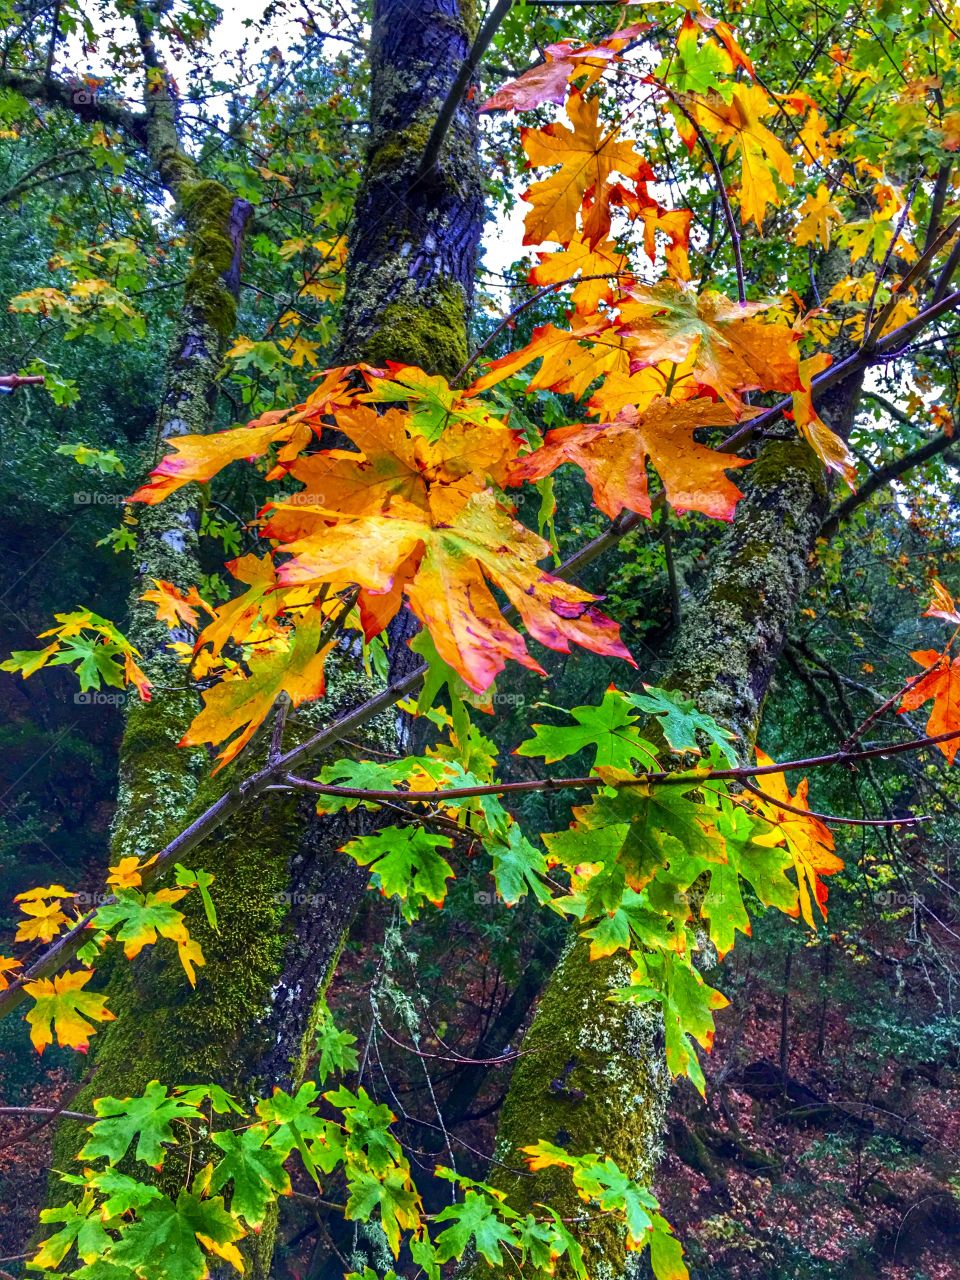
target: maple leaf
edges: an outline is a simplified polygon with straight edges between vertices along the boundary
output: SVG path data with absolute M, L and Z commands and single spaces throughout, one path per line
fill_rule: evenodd
M 799 430 L 810 446 L 827 468 L 840 474 L 850 487 L 854 489 L 857 476 L 856 461 L 843 439 L 821 420 L 814 407 L 812 395 L 812 379 L 818 373 L 823 371 L 831 362 L 830 354 L 823 352 L 801 362 L 799 369 L 801 388 L 793 392 L 793 418 Z
M 276 569 L 269 556 L 259 557 L 250 553 L 226 563 L 225 568 L 238 581 L 247 586 L 249 590 L 235 597 L 212 611 L 212 619 L 198 636 L 194 648 L 195 653 L 209 646 L 211 656 L 218 657 L 226 643 L 244 644 L 250 640 L 258 626 L 271 624 L 284 604 L 284 596 L 278 589 Z
M 661 233 L 666 239 L 664 255 L 668 272 L 677 280 L 690 280 L 691 274 L 688 253 L 693 212 L 690 208 L 669 209 L 661 205 L 647 193 L 647 183 L 639 182 L 632 188 L 618 183 L 611 191 L 611 202 L 622 206 L 631 218 L 642 221 L 644 232 L 644 252 L 653 264 L 657 259 L 657 232 Z
M 54 1032 L 59 1046 L 72 1048 L 85 1053 L 89 1043 L 89 1036 L 94 1030 L 92 1023 L 114 1020 L 115 1015 L 107 1009 L 105 997 L 82 990 L 94 973 L 80 970 L 59 975 L 51 980 L 42 978 L 25 984 L 23 990 L 37 1002 L 26 1016 L 32 1043 L 40 1054 L 53 1042 Z
M 237 756 L 269 713 L 280 692 L 287 693 L 294 707 L 323 695 L 325 689 L 324 664 L 333 642 L 319 646 L 323 623 L 322 609 L 314 605 L 285 638 L 286 648 L 255 654 L 249 660 L 249 674 L 226 679 L 203 693 L 203 708 L 191 724 L 179 744 L 183 746 L 198 746 L 206 743 L 219 744 L 233 738 L 217 757 L 216 772 Z
M 106 883 L 116 889 L 137 889 L 142 885 L 142 873 L 157 861 L 158 854 L 145 861 L 141 861 L 135 854 L 121 858 L 116 866 L 110 866 Z
M 14 901 L 20 904 L 19 910 L 30 918 L 19 923 L 15 941 L 35 941 L 50 942 L 70 921 L 62 910 L 62 900 L 76 896 L 59 884 L 46 887 L 36 887 L 15 896 Z
M 960 626 L 960 607 L 946 587 L 937 579 L 933 579 L 931 584 L 933 593 L 930 607 L 925 611 L 923 616 L 936 617 Z
M 801 218 L 795 232 L 795 240 L 800 247 L 818 241 L 825 251 L 829 249 L 831 234 L 831 223 L 841 221 L 842 215 L 832 202 L 831 193 L 825 184 L 821 183 L 816 193 L 807 195 L 797 211 Z
M 544 48 L 544 61 L 503 86 L 480 107 L 480 111 L 507 110 L 526 111 L 548 102 L 562 104 L 570 80 L 586 76 L 585 88 L 594 83 L 605 65 L 614 59 L 620 49 L 650 28 L 650 23 L 635 23 L 612 34 L 597 43 L 577 46 L 570 41 L 560 41 Z
M 811 814 L 797 814 L 781 807 L 781 803 L 802 809 L 808 808 L 808 779 L 801 780 L 794 795 L 790 793 L 785 777 L 781 774 L 763 774 L 758 780 L 758 786 L 771 797 L 770 802 L 755 796 L 752 803 L 774 828 L 771 833 L 753 835 L 754 844 L 771 846 L 784 842 L 793 859 L 799 893 L 798 910 L 808 927 L 815 928 L 812 906 L 814 901 L 825 920 L 828 890 L 819 877 L 834 874 L 843 869 L 843 863 L 834 853 L 834 837 L 825 824 Z M 758 765 L 766 767 L 775 762 L 757 747 L 755 754 Z
M 446 379 L 438 375 L 429 375 L 418 367 L 388 362 L 390 377 L 376 380 L 369 391 L 361 397 L 363 402 L 382 403 L 403 401 L 409 408 L 408 433 L 412 436 L 422 436 L 431 443 L 438 441 L 452 422 L 470 423 L 477 427 L 503 431 L 503 424 L 495 420 L 488 407 L 474 397 L 472 390 L 460 391 L 452 389 Z
M 399 1252 L 401 1229 L 415 1230 L 419 1225 L 421 1202 L 418 1194 L 403 1170 L 398 1165 L 381 1178 L 365 1170 L 357 1170 L 349 1179 L 350 1193 L 344 1215 L 349 1220 L 356 1219 L 369 1220 L 375 1207 L 380 1209 L 380 1223 L 395 1258 Z
M 10 986 L 9 976 L 15 969 L 21 968 L 22 961 L 16 959 L 0 955 L 0 990 L 5 990 Z
M 203 1199 L 181 1188 L 175 1204 L 166 1195 L 145 1205 L 137 1220 L 127 1225 L 120 1240 L 109 1251 L 109 1260 L 133 1268 L 140 1275 L 149 1274 L 152 1280 L 201 1280 L 210 1274 L 208 1260 L 200 1246 L 228 1262 L 242 1275 L 244 1268 L 242 1257 L 233 1242 L 245 1235 L 243 1228 L 225 1208 L 222 1197 Z
M 347 378 L 356 370 L 367 371 L 370 366 L 356 365 L 330 369 L 305 402 L 295 408 L 268 412 L 246 426 L 204 435 L 171 436 L 167 441 L 174 448 L 150 474 L 150 480 L 139 488 L 129 499 L 153 505 L 160 502 L 187 483 L 208 481 L 233 461 L 262 457 L 275 442 L 284 444 L 278 454 L 278 464 L 290 462 L 322 428 L 321 419 L 333 409 L 352 401 L 357 393 L 348 386 Z
M 656 748 L 641 736 L 636 728 L 637 720 L 626 698 L 613 685 L 606 690 L 599 706 L 583 706 L 571 708 L 569 714 L 577 726 L 532 725 L 533 736 L 520 744 L 514 754 L 524 757 L 542 758 L 547 763 L 553 763 L 588 747 L 595 748 L 593 766 L 611 766 L 626 769 L 642 763 L 647 769 L 656 763 Z
M 250 1226 L 256 1228 L 262 1223 L 275 1196 L 292 1194 L 290 1180 L 284 1166 L 284 1156 L 265 1145 L 269 1132 L 267 1126 L 259 1124 L 250 1127 L 241 1134 L 228 1130 L 211 1135 L 213 1143 L 224 1153 L 224 1157 L 213 1169 L 210 1186 L 213 1191 L 220 1190 L 229 1181 L 233 1182 L 231 1213 L 242 1215 Z
M 541 286 L 568 281 L 579 273 L 584 277 L 573 290 L 572 300 L 576 309 L 585 314 L 594 315 L 601 301 L 609 301 L 611 294 L 609 278 L 622 276 L 628 264 L 627 256 L 619 252 L 613 242 L 608 240 L 592 245 L 579 236 L 575 236 L 565 248 L 556 252 L 538 252 L 539 264 L 528 274 L 528 282 Z
M 485 390 L 524 368 L 538 358 L 544 359 L 541 367 L 530 381 L 528 390 L 547 389 L 580 397 L 597 378 L 614 373 L 629 375 L 631 355 L 627 340 L 617 331 L 612 320 L 575 314 L 571 329 L 562 329 L 550 324 L 535 329 L 529 344 L 490 363 L 486 371 L 475 383 L 472 389 L 476 391 Z
M 196 608 L 202 608 L 212 615 L 214 611 L 200 596 L 195 586 L 191 586 L 187 593 L 180 592 L 172 583 L 157 579 L 152 579 L 156 589 L 142 593 L 140 599 L 157 605 L 157 619 L 172 628 L 182 625 L 195 629 L 200 619 Z
M 792 161 L 780 141 L 763 123 L 763 119 L 775 113 L 776 107 L 762 87 L 755 85 L 738 85 L 729 105 L 717 100 L 716 94 L 695 104 L 693 110 L 699 124 L 714 135 L 722 145 L 728 145 L 741 156 L 740 210 L 743 222 L 753 221 L 761 232 L 767 205 L 780 203 L 780 197 L 774 180 L 775 176 L 788 186 L 795 181 Z
M 509 481 L 514 484 L 541 479 L 565 461 L 580 466 L 590 484 L 596 506 L 613 519 L 625 508 L 650 517 L 651 510 L 645 467 L 649 459 L 661 475 L 668 500 L 678 510 L 695 510 L 720 519 L 731 520 L 742 493 L 725 475 L 727 470 L 749 465 L 749 460 L 718 452 L 694 441 L 693 431 L 701 427 L 733 425 L 737 417 L 728 407 L 704 398 L 678 402 L 660 398 L 639 414 L 626 411 L 611 424 L 584 424 L 549 431 L 541 448 L 512 465 Z
M 560 166 L 558 172 L 533 184 L 523 195 L 534 206 L 526 215 L 524 244 L 554 240 L 567 245 L 577 233 L 577 216 L 586 193 L 593 192 L 594 202 L 584 216 L 582 234 L 587 243 L 596 244 L 606 237 L 610 228 L 610 213 L 605 188 L 616 171 L 629 178 L 654 178 L 644 159 L 635 152 L 633 143 L 618 139 L 618 129 L 598 123 L 599 98 L 587 99 L 572 89 L 566 104 L 567 114 L 573 125 L 572 129 L 559 122 L 540 129 L 521 129 L 521 142 L 532 166 Z
M 790 391 L 801 389 L 797 335 L 788 325 L 757 320 L 756 316 L 770 306 L 769 302 L 737 303 L 710 289 L 698 294 L 691 286 L 664 280 L 655 286 L 631 286 L 627 291 L 629 300 L 620 305 L 620 331 L 630 339 L 631 371 L 669 359 L 679 364 L 693 354 L 693 379 L 722 397 L 739 414 L 742 409 L 741 392 L 752 389 Z
M 242 459 L 249 460 L 263 456 L 274 442 L 289 442 L 293 439 L 298 451 L 313 436 L 310 428 L 289 418 L 285 422 L 231 429 L 206 435 L 187 435 L 168 438 L 167 443 L 173 445 L 174 452 L 166 456 L 150 474 L 152 478 L 132 494 L 129 501 L 157 504 L 182 487 L 193 482 L 207 482 L 232 462 Z
M 934 703 L 926 725 L 926 733 L 932 737 L 960 730 L 960 656 L 951 662 L 948 653 L 942 654 L 935 650 L 913 651 L 910 657 L 928 672 L 902 695 L 900 713 L 916 710 L 932 698 Z M 949 763 L 953 763 L 960 748 L 960 736 L 936 745 Z
M 446 880 L 454 875 L 452 867 L 436 850 L 449 848 L 453 845 L 449 837 L 427 832 L 421 827 L 388 827 L 373 835 L 362 836 L 348 842 L 341 850 L 361 866 L 368 866 L 379 877 L 381 892 L 388 897 L 396 895 L 404 906 L 414 908 L 424 899 L 439 907 L 446 897 Z
M 490 1198 L 468 1189 L 463 1202 L 446 1206 L 436 1216 L 435 1221 L 453 1224 L 437 1234 L 435 1242 L 438 1250 L 438 1261 L 443 1262 L 462 1257 L 471 1243 L 478 1253 L 492 1266 L 500 1267 L 504 1263 L 500 1245 L 516 1246 L 517 1241 L 511 1226 L 497 1214 Z
M 472 496 L 450 522 L 407 508 L 404 515 L 365 516 L 339 520 L 315 535 L 282 547 L 294 557 L 280 568 L 280 581 L 290 585 L 327 582 L 334 586 L 354 584 L 373 594 L 390 592 L 400 581 L 411 608 L 429 630 L 441 658 L 457 671 L 477 693 L 487 689 L 511 657 L 535 672 L 543 669 L 528 654 L 523 639 L 504 618 L 487 585 L 487 579 L 506 594 L 532 636 L 547 647 L 568 653 L 570 641 L 602 654 L 633 660 L 620 640 L 618 626 L 595 609 L 595 597 L 539 569 L 537 562 L 548 554 L 549 544 L 510 517 L 490 490 Z

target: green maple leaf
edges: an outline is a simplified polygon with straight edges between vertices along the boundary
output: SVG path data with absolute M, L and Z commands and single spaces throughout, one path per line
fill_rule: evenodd
M 88 1175 L 86 1183 L 105 1197 L 101 1210 L 105 1218 L 111 1218 L 124 1214 L 131 1210 L 138 1210 L 162 1195 L 155 1186 L 143 1183 L 111 1167 Z
M 202 1237 L 207 1247 L 216 1246 L 227 1249 L 244 1234 L 241 1225 L 225 1210 L 222 1196 L 204 1200 L 182 1189 L 175 1204 L 166 1196 L 145 1206 L 139 1219 L 125 1229 L 121 1238 L 111 1249 L 108 1260 L 118 1262 L 150 1280 L 203 1280 L 209 1273 L 208 1259 L 200 1247 L 198 1237 Z
M 686 957 L 667 952 L 653 953 L 633 952 L 633 958 L 637 966 L 631 986 L 617 989 L 610 998 L 619 1002 L 659 1002 L 663 1007 L 666 1055 L 668 1067 L 674 1075 L 687 1074 L 701 1094 L 705 1093 L 705 1079 L 691 1038 L 709 1050 L 712 1046 L 715 1030 L 713 1011 L 729 1003 L 722 993 L 708 986 Z
M 358 1057 L 354 1047 L 357 1042 L 356 1037 L 346 1031 L 338 1029 L 327 1006 L 323 1002 L 319 1013 L 316 1044 L 319 1055 L 317 1074 L 322 1084 L 329 1076 L 356 1069 L 358 1065 Z
M 503 1260 L 501 1245 L 517 1248 L 520 1242 L 512 1228 L 496 1213 L 491 1198 L 468 1189 L 463 1202 L 447 1206 L 436 1216 L 435 1221 L 453 1223 L 436 1237 L 437 1256 L 441 1263 L 462 1257 L 472 1242 L 476 1250 L 492 1266 L 500 1266 Z
M 651 948 L 665 948 L 674 944 L 675 936 L 670 932 L 669 921 L 662 913 L 651 909 L 646 896 L 628 888 L 623 888 L 621 901 L 615 909 L 604 912 L 591 928 L 584 930 L 584 936 L 591 940 L 591 960 L 614 954 L 617 950 L 630 948 L 638 945 Z
M 70 1280 L 137 1280 L 136 1273 L 126 1266 L 116 1264 L 106 1259 L 96 1259 L 90 1264 L 72 1272 Z
M 253 1125 L 241 1133 L 227 1130 L 213 1134 L 212 1141 L 224 1154 L 224 1158 L 215 1165 L 212 1172 L 210 1184 L 212 1191 L 221 1190 L 229 1180 L 233 1182 L 231 1212 L 243 1216 L 250 1227 L 258 1227 L 264 1220 L 268 1208 L 277 1196 L 288 1194 L 290 1190 L 290 1179 L 284 1167 L 284 1157 L 276 1150 L 265 1145 L 269 1135 L 267 1125 Z
M 575 707 L 568 713 L 578 724 L 574 726 L 533 725 L 534 735 L 519 746 L 514 753 L 521 756 L 543 758 L 546 763 L 553 763 L 589 747 L 595 748 L 594 768 L 604 766 L 627 770 L 640 763 L 646 770 L 656 764 L 657 756 L 656 748 L 642 737 L 636 728 L 637 720 L 623 694 L 611 686 L 606 690 L 600 705 Z
M 183 1101 L 198 1108 L 204 1101 L 209 1101 L 211 1108 L 216 1114 L 221 1115 L 232 1113 L 239 1115 L 245 1115 L 244 1109 L 238 1105 L 233 1096 L 217 1084 L 204 1084 L 202 1085 L 178 1086 L 174 1091 Z
M 768 846 L 756 843 L 756 838 L 770 833 L 773 829 L 767 822 L 750 813 L 727 797 L 722 797 L 720 811 L 717 816 L 717 826 L 726 842 L 731 863 L 735 865 L 740 876 L 750 884 L 762 904 L 790 914 L 795 912 L 798 899 L 797 886 L 788 873 L 793 868 L 793 859 L 788 849 L 780 846 Z
M 687 751 L 702 755 L 697 736 L 698 732 L 716 746 L 721 757 L 733 768 L 737 763 L 737 757 L 732 745 L 733 735 L 722 727 L 711 717 L 699 711 L 694 702 L 677 693 L 645 685 L 643 693 L 630 693 L 625 696 L 633 706 L 647 714 L 657 717 L 662 731 L 670 747 L 677 751 Z
M 623 787 L 614 795 L 601 795 L 589 806 L 573 810 L 578 825 L 591 832 L 614 826 L 620 842 L 616 857 L 628 884 L 636 890 L 642 889 L 664 868 L 669 866 L 675 878 L 686 876 L 689 884 L 706 864 L 725 860 L 724 842 L 713 820 L 713 812 L 701 802 L 690 799 L 687 793 L 695 788 L 696 782 L 686 784 L 652 787 Z M 598 861 L 599 853 L 591 850 L 591 842 L 587 840 L 583 855 Z
M 446 896 L 446 880 L 453 877 L 453 869 L 437 852 L 438 848 L 449 849 L 452 844 L 451 838 L 427 832 L 421 827 L 386 827 L 375 834 L 354 839 L 341 849 L 361 866 L 369 866 L 378 877 L 381 890 L 385 896 L 395 895 L 400 898 L 405 914 L 412 913 L 425 899 L 440 907 Z
M 99 908 L 93 922 L 95 927 L 110 932 L 121 926 L 116 933 L 117 940 L 124 944 L 129 958 L 138 953 L 144 946 L 154 944 L 159 936 L 178 942 L 188 936 L 183 914 L 153 893 L 144 895 L 132 890 L 119 891 L 115 902 L 105 904 Z
M 179 1098 L 169 1096 L 166 1087 L 153 1080 L 141 1096 L 123 1099 L 107 1097 L 95 1100 L 94 1109 L 100 1119 L 88 1128 L 90 1136 L 79 1154 L 79 1158 L 89 1160 L 105 1157 L 112 1164 L 119 1163 L 136 1137 L 135 1158 L 155 1167 L 162 1165 L 165 1154 L 163 1144 L 174 1142 L 170 1121 L 180 1118 L 194 1120 L 203 1119 L 196 1109 Z
M 419 1198 L 402 1169 L 395 1165 L 383 1179 L 366 1170 L 359 1170 L 348 1177 L 350 1192 L 344 1216 L 351 1220 L 369 1220 L 375 1209 L 379 1208 L 381 1225 L 394 1256 L 398 1255 L 401 1231 L 405 1229 L 413 1229 L 420 1223 Z
M 344 1112 L 343 1124 L 347 1134 L 346 1149 L 347 1157 L 366 1164 L 378 1175 L 391 1168 L 402 1156 L 400 1145 L 389 1129 L 395 1118 L 389 1107 L 371 1099 L 364 1088 L 360 1087 L 356 1094 L 342 1087 L 324 1094 L 325 1100 Z
M 93 1195 L 89 1191 L 84 1194 L 79 1204 L 70 1202 L 63 1206 L 42 1210 L 40 1214 L 40 1221 L 45 1224 L 62 1223 L 61 1229 L 43 1241 L 30 1263 L 31 1269 L 55 1270 L 75 1244 L 83 1262 L 90 1262 L 99 1255 L 113 1242 L 104 1229 L 99 1211 L 95 1206 Z
M 737 869 L 728 863 L 710 868 L 710 885 L 700 908 L 702 917 L 709 921 L 709 935 L 721 959 L 733 948 L 736 930 L 747 936 L 751 934 L 750 920 L 742 900 Z
M 50 665 L 67 665 L 76 662 L 75 672 L 83 692 L 101 688 L 101 682 L 109 686 L 124 688 L 125 682 L 122 665 L 113 660 L 122 657 L 121 650 L 116 646 L 98 639 L 94 640 L 81 635 L 70 637 L 62 641 L 60 651 L 48 660 Z
M 312 1081 L 305 1081 L 299 1088 L 296 1094 L 292 1095 L 276 1088 L 269 1099 L 262 1099 L 256 1106 L 257 1113 L 264 1122 L 278 1127 L 268 1140 L 268 1145 L 282 1154 L 284 1160 L 296 1146 L 311 1177 L 317 1180 L 316 1166 L 308 1149 L 307 1142 L 323 1135 L 326 1129 L 326 1122 L 317 1116 L 314 1109 L 319 1092 L 318 1086 Z
M 508 827 L 505 838 L 495 838 L 485 842 L 486 846 L 492 857 L 492 869 L 498 892 L 507 905 L 513 906 L 530 891 L 541 905 L 551 898 L 550 888 L 540 878 L 547 873 L 547 865 L 544 857 L 534 845 L 525 837 L 517 824 L 513 823 Z
M 580 1161 L 574 1172 L 574 1185 L 596 1200 L 600 1207 L 607 1212 L 622 1212 L 633 1243 L 640 1243 L 652 1228 L 651 1212 L 659 1206 L 656 1198 L 645 1188 L 624 1174 L 610 1157 L 596 1158 Z

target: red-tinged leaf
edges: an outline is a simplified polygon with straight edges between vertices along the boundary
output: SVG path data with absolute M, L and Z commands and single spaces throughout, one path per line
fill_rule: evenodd
M 946 588 L 938 579 L 933 579 L 932 584 L 933 595 L 930 606 L 925 612 L 923 616 L 936 617 L 960 626 L 960 607 Z
M 938 744 L 938 748 L 952 765 L 960 747 L 960 657 L 951 661 L 948 654 L 934 650 L 911 652 L 911 657 L 924 669 L 933 668 L 902 696 L 900 712 L 914 711 L 932 699 L 934 704 L 926 724 L 926 733 L 932 737 L 958 731 L 958 737 Z
M 758 798 L 754 802 L 758 810 L 775 828 L 769 835 L 754 835 L 755 844 L 770 846 L 784 842 L 793 859 L 799 890 L 799 912 L 809 927 L 815 928 L 812 907 L 813 900 L 825 920 L 828 891 L 820 878 L 841 871 L 844 863 L 833 853 L 834 843 L 833 835 L 823 822 L 811 814 L 795 814 L 782 805 L 806 810 L 808 802 L 808 780 L 804 779 L 798 786 L 795 794 L 791 795 L 783 773 L 762 775 L 756 779 L 757 786 L 771 797 L 770 801 Z M 768 766 L 775 762 L 757 747 L 755 755 L 759 766 Z
M 506 620 L 486 584 L 487 580 L 508 595 L 530 633 L 546 646 L 568 653 L 570 641 L 605 655 L 633 660 L 620 641 L 617 626 L 594 608 L 597 598 L 542 571 L 537 562 L 548 554 L 550 545 L 512 519 L 490 491 L 474 494 L 452 519 L 435 520 L 407 506 L 402 514 L 372 515 L 335 520 L 311 536 L 281 547 L 294 557 L 280 569 L 280 580 L 287 585 L 358 585 L 367 593 L 387 595 L 398 601 L 401 586 L 414 612 L 429 629 L 440 656 L 477 692 L 486 690 L 510 658 L 538 672 L 540 667 L 528 654 L 522 638 Z
M 550 240 L 567 245 L 577 233 L 577 217 L 587 191 L 592 192 L 594 202 L 583 218 L 582 236 L 585 241 L 593 245 L 606 238 L 611 228 L 607 186 L 615 172 L 627 177 L 652 180 L 654 175 L 644 159 L 635 152 L 633 143 L 619 138 L 617 128 L 598 121 L 598 98 L 587 99 L 573 89 L 565 107 L 573 129 L 559 122 L 536 130 L 521 130 L 521 141 L 532 167 L 559 166 L 556 173 L 533 184 L 523 196 L 533 206 L 526 216 L 524 244 L 535 244 Z
M 651 513 L 645 464 L 650 460 L 662 478 L 668 500 L 679 510 L 695 510 L 720 519 L 731 520 L 742 492 L 726 477 L 727 470 L 748 465 L 749 460 L 718 452 L 694 441 L 693 432 L 702 427 L 731 425 L 736 419 L 729 407 L 704 398 L 675 402 L 660 397 L 644 413 L 626 413 L 613 423 L 602 425 L 585 424 L 549 431 L 543 447 L 512 465 L 510 483 L 543 479 L 565 461 L 580 466 L 591 486 L 596 506 L 613 519 L 625 508 L 649 517 Z
M 586 76 L 583 88 L 593 84 L 606 64 L 615 59 L 617 52 L 650 28 L 650 23 L 635 23 L 592 45 L 575 46 L 571 41 L 563 41 L 547 46 L 544 52 L 545 60 L 502 87 L 479 108 L 481 112 L 500 110 L 529 110 L 547 102 L 561 104 L 566 96 L 568 81 Z

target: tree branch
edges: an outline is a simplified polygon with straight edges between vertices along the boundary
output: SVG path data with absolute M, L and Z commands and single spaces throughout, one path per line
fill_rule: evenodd
M 142 113 L 135 113 L 124 107 L 104 99 L 88 90 L 79 82 L 71 83 L 52 77 L 33 75 L 7 70 L 0 70 L 0 88 L 10 89 L 35 102 L 41 102 L 64 109 L 88 123 L 100 123 L 112 126 L 127 136 L 129 140 L 141 147 L 147 147 L 147 116 Z
M 483 55 L 500 25 L 512 7 L 513 0 L 498 0 L 467 54 L 441 108 L 427 142 L 416 176 L 417 181 L 424 179 L 434 167 L 439 157 L 444 140 L 463 97 Z
M 941 432 L 916 449 L 886 464 L 872 473 L 856 492 L 851 493 L 824 521 L 819 534 L 820 538 L 831 539 L 837 532 L 841 524 L 870 499 L 877 491 L 914 468 L 936 456 L 946 453 L 956 441 Z

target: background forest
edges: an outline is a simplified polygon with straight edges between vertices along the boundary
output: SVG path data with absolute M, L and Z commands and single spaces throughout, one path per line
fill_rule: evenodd
M 889 820 L 929 815 L 920 825 L 838 826 L 828 917 L 812 927 L 770 911 L 705 976 L 731 999 L 704 1065 L 706 1099 L 685 1078 L 675 1081 L 653 1186 L 699 1280 L 960 1277 L 960 916 L 955 851 L 960 830 L 960 783 L 941 753 L 927 750 L 812 775 L 809 800 L 816 811 Z M 144 94 L 123 26 L 136 6 L 22 0 L 4 7 L 0 52 L 0 373 L 46 378 L 0 395 L 0 650 L 31 650 L 55 613 L 83 605 L 125 627 L 144 509 L 125 502 L 164 451 L 157 429 L 192 256 L 183 219 L 121 118 Z M 368 137 L 370 14 L 340 1 L 285 0 L 220 15 L 206 0 L 153 7 L 177 89 L 174 126 L 201 179 L 222 184 L 252 208 L 210 425 L 219 430 L 305 399 L 315 372 L 340 362 L 344 266 Z M 959 12 L 940 4 L 746 0 L 710 12 L 731 24 L 767 84 L 815 97 L 828 135 L 845 131 L 848 154 L 801 173 L 789 204 L 741 227 L 747 296 L 790 296 L 861 331 L 877 273 L 910 268 L 925 227 L 957 215 Z M 832 752 L 911 675 L 910 652 L 941 645 L 942 624 L 925 617 L 933 578 L 960 588 L 960 445 L 953 441 L 960 391 L 956 319 L 948 312 L 899 359 L 869 369 L 849 433 L 858 497 L 834 474 L 830 508 L 763 706 L 759 739 L 775 761 Z M 354 918 L 327 999 L 339 1025 L 356 1036 L 359 1065 L 348 1077 L 399 1116 L 396 1131 L 432 1212 L 449 1201 L 449 1186 L 429 1175 L 437 1161 L 483 1179 L 511 1073 L 539 996 L 564 947 L 567 925 L 528 897 L 510 907 L 498 895 L 485 859 L 458 849 L 445 909 L 405 923 L 395 900 L 368 892 Z M 15 894 L 58 881 L 95 905 L 110 857 L 127 689 L 86 690 L 63 665 L 30 679 L 0 675 L 0 930 L 8 937 L 18 924 Z M 498 680 L 490 714 L 474 716 L 513 781 L 541 776 L 537 761 L 510 753 L 553 710 L 597 702 L 606 685 L 657 684 L 673 639 L 726 532 L 723 523 L 665 506 L 579 572 L 577 583 L 603 597 L 639 670 L 579 649 L 569 656 L 536 649 L 549 681 L 510 665 Z M 538 257 L 519 243 L 523 160 L 515 116 L 492 111 L 480 129 L 486 224 L 468 340 L 493 358 L 521 348 L 541 325 L 563 324 L 571 293 L 527 278 Z M 650 22 L 632 56 L 652 68 L 666 6 L 517 4 L 505 15 L 477 72 L 474 103 L 542 60 L 556 40 L 594 41 L 621 22 Z M 21 1275 L 55 1160 L 51 1116 L 0 1112 L 0 1274 Z M 261 547 L 253 520 L 267 496 L 263 467 L 230 467 L 202 492 L 198 533 L 201 596 L 222 603 L 233 590 L 222 564 Z M 735 296 L 732 249 L 709 173 L 690 179 L 684 145 L 653 118 L 635 123 L 668 191 L 692 209 L 691 275 Z M 284 1206 L 271 1273 L 278 1279 L 341 1275 L 363 1244 L 355 1224 L 317 1214 L 302 1180 Z M 68 1108 L 89 1064 L 55 1045 L 38 1058 L 17 1015 L 0 1021 L 0 1097 L 8 1107 Z M 562 560 L 609 526 L 578 469 L 554 473 L 555 516 L 545 524 Z M 546 390 L 525 396 L 529 366 L 496 388 L 513 424 L 537 433 L 578 420 L 572 396 Z M 569 822 L 569 798 L 535 790 L 510 805 L 527 832 L 555 832 Z M 835 176 L 858 190 L 859 210 L 823 211 Z M 520 514 L 533 528 L 550 503 L 525 490 Z M 26 81 L 53 77 L 73 95 L 66 103 Z M 887 741 L 898 717 L 868 728 L 861 746 Z M 557 118 L 549 102 L 522 117 L 529 126 Z M 899 718 L 922 737 L 924 711 Z M 626 91 L 605 109 L 630 114 Z M 566 772 L 584 772 L 592 761 L 582 752 Z M 576 1091 L 561 1072 L 551 1091 Z

